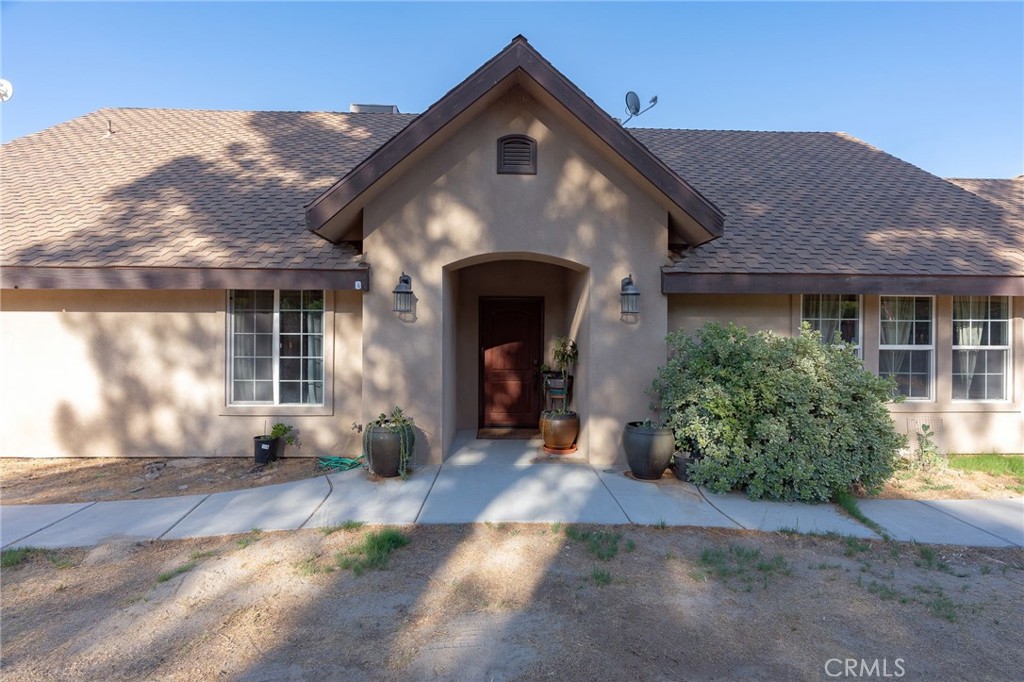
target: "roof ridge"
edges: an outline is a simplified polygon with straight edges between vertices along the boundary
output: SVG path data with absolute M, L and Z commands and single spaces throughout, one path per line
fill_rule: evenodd
M 1024 182 L 1024 174 L 1012 177 L 968 177 L 964 176 L 946 177 L 945 180 L 950 181 L 988 181 L 1011 182 L 1016 182 L 1020 181 Z
M 736 129 L 694 128 L 684 128 L 664 127 L 650 128 L 645 127 L 641 128 L 623 128 L 627 131 L 656 131 L 689 132 L 748 133 L 775 134 L 794 135 L 849 135 L 841 131 L 793 131 L 771 130 Z
M 338 114 L 348 116 L 370 115 L 370 112 L 356 112 L 325 110 L 273 109 L 231 109 L 188 107 L 152 107 L 129 106 L 125 107 L 105 107 L 95 110 L 71 120 L 106 111 L 137 111 L 160 112 L 187 112 L 220 113 L 257 114 L 266 113 L 323 114 Z M 372 116 L 382 114 L 396 116 L 416 116 L 419 114 L 406 112 L 395 113 L 389 112 L 372 112 Z

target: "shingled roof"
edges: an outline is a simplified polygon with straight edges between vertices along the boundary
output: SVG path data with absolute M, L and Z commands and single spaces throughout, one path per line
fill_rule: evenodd
M 412 115 L 373 114 L 104 109 L 2 146 L 0 265 L 3 286 L 68 286 L 68 278 L 47 279 L 48 273 L 76 271 L 83 277 L 78 286 L 147 286 L 147 273 L 159 270 L 167 287 L 168 273 L 181 272 L 180 288 L 227 286 L 228 273 L 256 273 L 263 287 L 286 286 L 289 275 L 302 274 L 309 286 L 339 286 L 365 276 L 367 267 L 351 246 L 330 243 L 306 229 L 304 207 L 416 118 Z M 979 196 L 841 133 L 790 133 L 635 129 L 629 132 L 726 215 L 725 236 L 680 255 L 663 272 L 663 291 L 810 290 L 816 276 L 855 291 L 889 290 L 894 278 L 905 278 L 910 288 L 945 282 L 999 282 L 985 291 L 1024 294 L 1024 221 L 1007 207 Z M 920 293 L 943 293 L 940 286 Z
M 740 290 L 785 293 L 822 290 L 867 293 L 914 291 L 921 293 L 1024 293 L 1024 268 L 1024 223 L 1017 214 L 843 133 L 809 133 L 664 130 L 633 130 L 640 140 L 728 215 L 724 237 L 679 256 L 662 272 L 665 292 Z M 813 289 L 817 276 L 828 289 Z
M 1020 219 L 1024 220 L 1024 174 L 1011 179 L 983 179 L 949 178 L 949 181 L 999 206 Z
M 364 279 L 367 268 L 351 245 L 335 245 L 305 230 L 304 206 L 410 122 L 412 115 L 140 109 L 103 109 L 2 146 L 0 273 L 4 285 L 45 286 L 55 277 L 75 270 L 79 286 L 145 286 L 153 277 L 188 288 L 240 282 L 237 273 L 256 272 L 263 286 L 285 286 L 301 271 L 311 285 L 352 287 L 353 277 Z

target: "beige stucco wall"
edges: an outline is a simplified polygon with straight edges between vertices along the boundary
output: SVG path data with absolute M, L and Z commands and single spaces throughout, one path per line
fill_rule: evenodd
M 324 345 L 334 353 L 325 360 L 334 368 L 333 401 L 321 408 L 227 407 L 225 399 L 226 291 L 4 291 L 0 303 L 0 456 L 252 456 L 252 438 L 274 421 L 283 420 L 300 428 L 303 447 L 289 450 L 289 455 L 353 454 L 359 452 L 358 439 L 349 426 L 360 418 L 360 298 L 353 292 L 330 292 L 329 327 L 333 340 Z
M 458 376 L 458 367 L 474 360 L 456 356 L 453 339 L 457 332 L 445 315 L 464 316 L 468 289 L 457 271 L 486 261 L 530 259 L 566 269 L 565 317 L 580 346 L 576 407 L 582 417 L 581 451 L 597 464 L 621 460 L 619 439 L 624 420 L 646 416 L 648 402 L 644 392 L 664 354 L 663 338 L 667 328 L 667 307 L 660 291 L 660 267 L 667 253 L 666 212 L 599 153 L 575 129 L 516 89 L 464 126 L 459 132 L 377 196 L 364 210 L 364 250 L 375 280 L 363 301 L 364 417 L 397 402 L 407 408 L 419 424 L 418 460 L 442 461 L 467 401 L 475 401 L 476 387 L 465 397 L 466 379 Z M 496 170 L 496 139 L 509 133 L 525 133 L 538 141 L 538 175 L 497 175 Z M 411 275 L 418 302 L 414 321 L 403 320 L 391 312 L 391 291 L 402 271 Z M 619 280 L 631 272 L 642 294 L 639 321 L 630 325 L 619 319 Z
M 691 334 L 709 321 L 730 322 L 751 330 L 769 330 L 785 335 L 792 333 L 794 322 L 793 298 L 800 298 L 787 295 L 762 295 L 758 296 L 723 294 L 684 294 L 668 296 L 668 323 L 670 331 L 681 330 Z M 799 324 L 799 309 L 795 323 Z
M 1012 299 L 1012 344 L 1011 355 L 1013 382 L 1010 399 L 1002 402 L 952 401 L 952 323 L 952 296 L 935 296 L 935 399 L 930 401 L 906 401 L 889 406 L 897 431 L 906 434 L 915 432 L 919 424 L 928 423 L 938 432 L 938 444 L 947 452 L 997 452 L 1024 453 L 1024 314 L 1024 297 Z M 669 328 L 692 332 L 708 321 L 733 322 L 752 330 L 770 330 L 786 335 L 798 332 L 800 321 L 800 297 L 784 295 L 695 295 L 669 296 Z M 865 368 L 878 372 L 879 321 L 879 296 L 862 296 L 863 353 Z

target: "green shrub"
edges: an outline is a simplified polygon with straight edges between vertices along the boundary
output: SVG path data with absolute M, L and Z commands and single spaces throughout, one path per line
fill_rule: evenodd
M 742 488 L 752 498 L 816 501 L 828 501 L 838 492 L 861 486 L 869 491 L 876 490 L 892 475 L 895 457 L 906 439 L 896 433 L 886 405 L 895 391 L 893 382 L 871 375 L 847 346 L 821 344 L 819 334 L 805 326 L 798 338 L 781 337 L 770 332 L 749 333 L 742 328 L 709 322 L 692 337 L 678 331 L 668 336 L 669 360 L 652 384 L 651 392 L 668 426 L 673 429 L 679 449 L 693 451 L 700 458 L 687 470 L 692 480 L 718 493 Z

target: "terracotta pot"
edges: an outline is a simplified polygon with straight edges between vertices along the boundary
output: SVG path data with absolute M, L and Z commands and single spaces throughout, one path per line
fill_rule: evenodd
M 668 466 L 674 451 L 674 436 L 671 429 L 643 426 L 641 422 L 627 422 L 623 432 L 623 445 L 631 472 L 635 478 L 647 480 L 660 479 Z
M 575 442 L 579 431 L 579 416 L 574 412 L 562 413 L 542 414 L 540 422 L 540 428 L 543 439 L 545 450 L 549 452 L 561 453 L 576 452 Z

